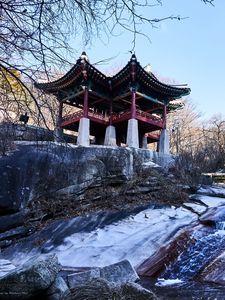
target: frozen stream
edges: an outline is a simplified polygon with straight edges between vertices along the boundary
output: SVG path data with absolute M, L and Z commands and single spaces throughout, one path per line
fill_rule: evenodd
M 73 234 L 65 238 L 63 244 L 52 250 L 56 253 L 62 265 L 67 266 L 86 266 L 90 267 L 97 266 L 104 266 L 124 259 L 128 259 L 134 267 L 139 264 L 155 252 L 162 245 L 176 234 L 179 229 L 192 222 L 197 219 L 196 215 L 182 208 L 165 208 L 163 209 L 148 209 L 141 212 L 134 216 L 131 216 L 125 219 L 96 230 L 87 233 L 81 232 Z
M 7 259 L 15 266 L 19 265 L 35 255 L 49 253 L 56 253 L 61 264 L 66 267 L 93 267 L 97 266 L 102 267 L 126 259 L 128 259 L 134 267 L 138 266 L 144 261 L 159 250 L 163 246 L 173 240 L 184 231 L 193 225 L 198 223 L 198 213 L 206 210 L 206 205 L 209 207 L 217 207 L 225 204 L 225 198 L 205 195 L 200 194 L 193 197 L 193 203 L 189 202 L 188 205 L 194 210 L 191 211 L 183 207 L 165 207 L 157 208 L 151 207 L 128 214 L 119 212 L 115 213 L 107 213 L 101 212 L 71 219 L 60 220 L 54 221 L 38 232 L 28 237 L 16 245 L 9 247 L 1 253 L 2 259 Z M 148 279 L 142 282 L 144 285 L 152 289 L 164 299 L 224 299 L 224 288 L 220 286 L 216 287 L 210 284 L 201 284 L 193 281 L 194 274 L 200 270 L 203 263 L 208 263 L 211 257 L 215 256 L 225 248 L 225 231 L 217 233 L 218 229 L 224 229 L 223 219 L 219 224 L 220 228 L 211 229 L 211 233 L 200 239 L 189 249 L 183 252 L 175 263 L 169 267 L 163 279 L 155 285 L 155 281 Z M 12 268 L 7 262 L 3 261 L 3 265 L 6 270 Z M 207 191 L 201 188 L 202 193 Z M 185 297 L 185 293 L 190 296 Z

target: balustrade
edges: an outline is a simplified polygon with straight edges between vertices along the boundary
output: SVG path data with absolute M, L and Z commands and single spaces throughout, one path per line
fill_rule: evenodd
M 154 123 L 158 123 L 161 127 L 163 120 L 162 118 L 148 113 L 140 110 L 136 110 L 136 114 L 137 118 L 140 117 L 145 118 L 147 122 L 148 121 L 153 121 Z M 113 113 L 112 116 L 112 123 L 118 121 L 127 120 L 132 117 L 131 116 L 131 112 L 130 110 L 126 110 L 118 113 Z M 79 121 L 79 119 L 83 117 L 83 110 L 81 110 L 74 113 L 67 115 L 62 118 L 62 123 L 71 121 L 72 122 L 70 123 Z M 89 110 L 88 113 L 88 117 L 107 123 L 109 122 L 109 115 L 103 115 L 102 113 L 96 112 Z

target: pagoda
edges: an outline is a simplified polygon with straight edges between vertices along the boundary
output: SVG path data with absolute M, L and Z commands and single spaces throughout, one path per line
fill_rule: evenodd
M 190 89 L 186 87 L 168 85 L 158 80 L 153 74 L 142 67 L 133 53 L 130 60 L 123 69 L 113 76 L 107 76 L 100 71 L 91 64 L 85 52 L 84 51 L 73 67 L 63 76 L 57 80 L 45 83 L 35 83 L 36 87 L 47 93 L 55 95 L 59 103 L 59 110 L 57 124 L 58 129 L 66 129 L 78 132 L 77 144 L 83 146 L 89 146 L 90 142 L 90 135 L 95 137 L 95 143 L 110 146 L 114 146 L 124 144 L 133 148 L 145 147 L 147 143 L 160 142 L 159 151 L 164 153 L 168 152 L 168 138 L 166 128 L 166 118 L 171 106 L 170 102 L 190 93 Z M 75 112 L 67 115 L 63 113 L 66 106 L 72 106 L 76 108 Z M 160 133 L 162 134 L 154 134 L 154 132 Z

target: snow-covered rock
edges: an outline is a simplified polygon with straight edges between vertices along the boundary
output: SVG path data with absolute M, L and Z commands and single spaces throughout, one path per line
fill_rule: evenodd
M 186 207 L 190 207 L 192 210 L 198 214 L 200 214 L 204 213 L 207 209 L 206 207 L 200 204 L 191 203 L 189 202 L 185 202 L 183 205 Z
M 225 220 L 225 206 L 221 206 L 217 207 L 212 207 L 208 209 L 206 213 L 205 213 L 199 218 L 201 223 L 206 224 L 216 225 L 216 223 L 220 222 L 224 222 Z
M 180 208 L 163 208 L 161 209 L 148 209 L 141 212 L 134 216 L 128 217 L 118 222 L 109 225 L 102 228 L 98 228 L 90 232 L 77 232 L 66 237 L 61 245 L 57 246 L 53 251 L 57 254 L 60 263 L 64 266 L 72 266 L 77 267 L 81 266 L 96 267 L 102 267 L 126 259 L 130 261 L 133 266 L 137 266 L 150 256 L 166 242 L 175 235 L 178 230 L 196 220 L 197 216 L 186 209 Z
M 69 274 L 67 277 L 67 281 L 70 288 L 73 288 L 82 284 L 84 284 L 89 281 L 93 279 L 94 278 L 100 278 L 100 268 L 93 268 L 93 269 L 85 271 L 72 274 Z
M 28 299 L 42 291 L 43 291 L 50 287 L 53 283 L 60 269 L 57 258 L 54 254 L 49 256 L 41 256 L 33 258 L 28 261 L 23 265 L 13 270 L 0 279 L 0 295 L 1 299 Z
M 70 294 L 70 291 L 66 283 L 62 277 L 58 276 L 57 276 L 55 280 L 48 290 L 47 291 L 47 299 L 50 300 L 61 300 L 66 299 L 64 298 Z
M 16 268 L 15 265 L 14 265 L 8 260 L 4 259 L 0 259 L 0 277 L 2 277 L 6 275 L 6 274 L 10 272 Z
M 197 190 L 198 194 L 206 195 L 210 196 L 214 196 L 221 197 L 225 198 L 225 189 L 224 187 L 216 186 L 202 186 Z
M 134 283 L 126 283 L 119 286 L 116 286 L 112 283 L 105 280 L 101 278 L 95 278 L 81 285 L 80 285 L 73 289 L 70 297 L 66 298 L 66 300 L 83 300 L 87 299 L 92 300 L 104 300 L 108 299 L 121 300 L 121 299 L 128 300 L 134 299 L 143 300 L 157 300 L 155 294 L 139 285 Z
M 209 207 L 215 207 L 223 205 L 225 205 L 225 198 L 218 197 L 212 196 L 202 195 L 196 194 L 191 196 L 191 199 L 194 199 L 195 201 L 199 201 L 199 203 L 203 203 Z
M 70 288 L 73 288 L 81 284 L 83 284 L 93 279 L 94 278 L 103 278 L 103 279 L 113 283 L 113 284 L 117 284 L 121 285 L 123 283 L 130 282 L 134 282 L 140 279 L 139 278 L 139 277 L 134 269 L 129 262 L 130 261 L 125 260 L 102 268 L 94 268 L 90 270 L 82 272 L 71 274 L 70 273 L 67 277 L 68 283 Z
M 168 286 L 175 285 L 183 283 L 183 281 L 179 279 L 170 279 L 158 278 L 158 279 L 155 285 L 158 286 Z

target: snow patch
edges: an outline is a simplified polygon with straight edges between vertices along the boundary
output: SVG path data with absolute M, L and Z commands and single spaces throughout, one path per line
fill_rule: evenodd
M 182 227 L 188 225 L 193 221 L 197 220 L 197 216 L 189 211 L 181 208 L 165 208 L 161 209 L 148 209 L 141 212 L 134 216 L 128 217 L 120 221 L 111 224 L 103 228 L 99 228 L 90 232 L 78 232 L 66 237 L 61 245 L 55 248 L 53 252 L 57 254 L 60 263 L 64 266 L 81 267 L 101 267 L 112 264 L 125 259 L 129 260 L 133 266 L 137 266 L 150 256 L 166 242 L 173 237 L 176 232 Z
M 225 197 L 225 188 L 221 187 L 211 186 L 206 186 L 204 187 L 200 187 L 200 190 L 199 188 L 198 193 L 210 195 L 224 195 Z
M 0 277 L 2 277 L 6 275 L 6 274 L 10 272 L 16 268 L 15 265 L 14 265 L 8 260 L 4 259 L 0 259 Z
M 142 166 L 148 168 L 146 167 L 159 168 L 161 167 L 157 164 L 151 161 L 147 161 L 149 162 L 144 162 L 142 165 Z
M 196 213 L 200 214 L 204 213 L 207 209 L 205 206 L 198 204 L 191 203 L 185 202 L 184 205 L 193 209 Z
M 159 287 L 166 286 L 167 286 L 179 284 L 183 283 L 183 281 L 179 279 L 166 279 L 168 280 L 161 278 L 159 278 L 155 285 L 156 286 L 161 286 Z
M 195 199 L 198 201 L 200 201 L 204 203 L 209 207 L 217 207 L 225 204 L 225 198 L 216 197 L 212 196 L 201 195 L 197 195 Z

